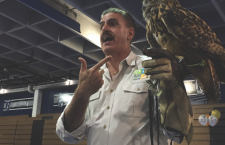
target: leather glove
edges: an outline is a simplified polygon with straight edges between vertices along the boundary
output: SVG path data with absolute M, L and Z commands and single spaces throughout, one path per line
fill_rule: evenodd
M 193 114 L 191 105 L 189 100 L 187 96 L 183 80 L 187 74 L 185 72 L 184 66 L 182 62 L 179 63 L 179 59 L 175 57 L 175 55 L 169 51 L 162 49 L 144 49 L 142 53 L 152 58 L 152 60 L 147 60 L 142 62 L 142 66 L 145 68 L 145 72 L 147 75 L 151 75 L 150 78 L 156 80 L 160 80 L 160 87 L 163 92 L 160 97 L 159 102 L 160 104 L 161 122 L 166 128 L 174 129 L 179 131 L 186 135 L 186 138 L 189 144 L 193 135 L 193 127 L 191 123 L 193 118 Z
M 145 68 L 145 72 L 147 75 L 151 75 L 151 79 L 155 80 L 159 80 L 164 84 L 167 89 L 173 88 L 177 83 L 181 85 L 184 90 L 185 90 L 184 83 L 183 85 L 183 80 L 186 74 L 182 73 L 186 71 L 181 72 L 180 70 L 184 68 L 181 64 L 178 63 L 179 59 L 176 58 L 174 54 L 169 51 L 162 49 L 144 49 L 143 52 L 146 55 L 153 58 L 151 59 L 153 60 L 147 60 L 142 62 L 142 66 Z

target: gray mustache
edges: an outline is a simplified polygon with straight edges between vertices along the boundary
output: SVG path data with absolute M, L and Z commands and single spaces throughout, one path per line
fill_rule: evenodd
M 102 41 L 105 36 L 109 36 L 113 38 L 115 37 L 110 33 L 106 31 L 105 33 L 104 31 L 101 37 L 101 39 Z

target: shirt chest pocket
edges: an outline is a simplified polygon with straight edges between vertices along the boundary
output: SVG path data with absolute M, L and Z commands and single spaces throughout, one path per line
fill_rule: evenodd
M 146 103 L 148 88 L 148 84 L 144 83 L 139 83 L 135 84 L 130 84 L 123 86 L 123 91 L 124 95 L 122 97 L 121 95 L 120 106 L 120 110 L 123 116 L 130 117 L 138 118 L 147 116 L 146 115 L 146 112 L 148 108 Z

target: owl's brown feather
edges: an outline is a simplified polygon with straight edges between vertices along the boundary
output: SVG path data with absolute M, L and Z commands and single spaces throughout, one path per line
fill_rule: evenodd
M 203 50 L 216 56 L 221 60 L 220 63 L 225 66 L 225 50 L 222 46 L 219 39 L 216 36 L 216 35 L 208 25 L 200 18 L 193 13 L 183 8 L 184 9 L 181 9 L 171 8 L 164 11 L 162 11 L 161 19 L 164 23 L 168 31 L 173 35 L 179 40 L 182 42 L 186 43 L 193 48 Z
M 214 95 L 217 96 L 218 99 L 220 95 L 219 93 L 220 92 L 216 90 L 219 90 L 218 79 L 218 77 L 215 71 L 215 67 L 211 60 L 208 60 L 210 67 L 212 78 L 213 88 L 211 88 Z M 216 100 L 217 102 L 220 100 Z
M 205 60 L 206 64 L 204 67 L 197 66 L 193 67 L 187 67 L 188 73 L 190 74 L 198 80 L 202 86 L 206 96 L 209 103 L 216 102 L 218 101 L 219 95 L 218 80 L 224 82 L 225 80 L 225 76 L 223 75 L 225 72 L 225 51 L 216 35 L 208 25 L 200 18 L 196 15 L 190 11 L 182 7 L 177 0 L 143 0 L 143 15 L 147 23 L 146 28 L 147 28 L 147 32 L 146 36 L 151 47 L 165 49 L 172 52 L 176 55 L 183 56 L 184 60 L 187 65 L 195 64 L 201 62 L 201 60 Z

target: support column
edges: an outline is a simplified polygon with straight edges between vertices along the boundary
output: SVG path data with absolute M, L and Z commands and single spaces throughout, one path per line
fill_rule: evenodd
M 42 90 L 35 90 L 34 95 L 33 108 L 32 113 L 32 117 L 36 117 L 38 113 L 39 115 L 41 111 L 42 94 Z

